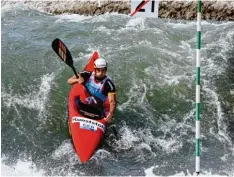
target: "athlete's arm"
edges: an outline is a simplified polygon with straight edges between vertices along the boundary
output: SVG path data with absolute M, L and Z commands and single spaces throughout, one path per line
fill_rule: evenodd
M 68 79 L 67 82 L 68 84 L 72 85 L 80 81 L 79 80 L 80 76 L 79 78 L 79 72 L 78 74 L 78 80 L 75 74 L 74 76 L 73 76 Z
M 117 104 L 116 98 L 116 94 L 111 92 L 109 93 L 108 94 L 108 99 L 110 106 L 109 112 L 105 119 L 108 123 L 111 122 L 113 116 L 116 109 L 116 102 Z
M 104 90 L 104 94 L 108 96 L 108 100 L 110 105 L 108 106 L 110 106 L 109 111 L 109 113 L 107 114 L 105 119 L 108 123 L 112 121 L 111 120 L 113 116 L 116 109 L 117 102 L 116 99 L 117 101 L 116 96 L 116 91 L 115 86 L 112 81 L 108 79 L 105 84 Z
M 77 79 L 75 75 L 68 79 L 67 82 L 68 84 L 72 85 L 78 82 L 78 83 L 82 84 L 83 83 L 90 77 L 91 73 L 92 72 L 82 71 L 84 72 L 77 73 L 78 77 Z

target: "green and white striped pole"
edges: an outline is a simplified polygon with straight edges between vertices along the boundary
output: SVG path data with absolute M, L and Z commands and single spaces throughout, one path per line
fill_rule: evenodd
M 201 40 L 201 0 L 198 0 L 197 3 L 197 43 L 196 60 L 196 170 L 197 176 L 200 172 L 200 58 Z

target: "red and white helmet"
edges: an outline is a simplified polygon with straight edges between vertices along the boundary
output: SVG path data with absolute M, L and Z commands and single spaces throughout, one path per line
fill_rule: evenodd
M 94 68 L 107 68 L 107 63 L 105 59 L 99 58 L 98 60 L 97 58 L 94 62 Z

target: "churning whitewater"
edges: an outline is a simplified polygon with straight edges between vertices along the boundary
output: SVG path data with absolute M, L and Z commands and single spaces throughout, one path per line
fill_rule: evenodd
M 51 176 L 126 175 L 153 175 L 158 176 L 195 175 L 195 105 L 196 21 L 177 21 L 165 19 L 132 18 L 126 15 L 114 14 L 106 14 L 92 17 L 71 14 L 53 15 L 23 6 L 2 6 L 2 53 L 1 60 L 2 70 L 1 97 L 2 101 L 1 124 L 2 149 L 1 154 L 2 175 L 11 176 L 33 175 L 40 176 Z M 203 175 L 209 175 L 232 176 L 234 164 L 234 112 L 233 108 L 234 74 L 233 58 L 234 54 L 234 22 L 208 22 L 202 21 L 201 76 L 201 171 Z M 87 164 L 82 164 L 73 149 L 69 136 L 67 122 L 67 103 L 70 87 L 66 82 L 73 74 L 72 70 L 59 60 L 51 47 L 51 42 L 56 38 L 61 38 L 71 52 L 76 67 L 79 71 L 84 67 L 92 53 L 96 50 L 108 61 L 108 74 L 114 81 L 117 88 L 118 107 L 114 117 L 114 123 L 121 136 L 117 141 L 110 130 L 101 146 Z

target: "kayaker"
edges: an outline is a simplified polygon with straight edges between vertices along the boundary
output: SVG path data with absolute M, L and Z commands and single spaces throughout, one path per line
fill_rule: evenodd
M 79 83 L 84 85 L 88 89 L 91 94 L 97 97 L 103 101 L 104 104 L 107 99 L 108 99 L 110 105 L 109 106 L 109 110 L 104 110 L 105 112 L 105 116 L 104 120 L 110 123 L 114 114 L 116 107 L 116 91 L 115 86 L 111 80 L 106 74 L 107 70 L 107 63 L 105 59 L 100 58 L 95 60 L 94 65 L 94 72 L 86 71 L 79 72 L 78 75 L 78 80 L 75 75 L 68 79 L 67 82 L 68 84 L 72 85 L 78 82 Z M 87 104 L 91 104 L 92 100 L 89 100 L 85 99 L 88 101 Z

